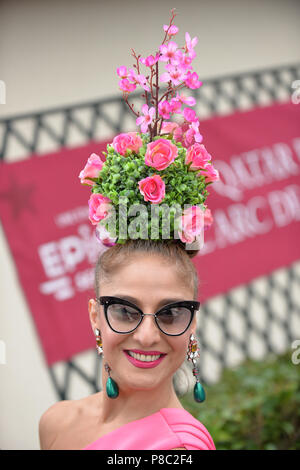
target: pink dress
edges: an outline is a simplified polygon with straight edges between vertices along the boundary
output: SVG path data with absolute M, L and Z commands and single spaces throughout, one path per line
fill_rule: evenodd
M 130 422 L 103 436 L 87 446 L 82 450 L 169 450 L 174 448 L 183 447 L 189 450 L 215 450 L 215 445 L 210 435 L 205 426 L 184 409 L 176 408 L 163 408 L 158 411 L 146 417 Z

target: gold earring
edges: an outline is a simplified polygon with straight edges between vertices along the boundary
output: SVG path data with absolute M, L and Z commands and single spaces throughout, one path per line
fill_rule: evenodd
M 97 328 L 95 328 L 94 331 L 94 333 L 96 337 L 96 348 L 98 355 L 99 355 L 103 353 L 102 340 L 100 334 L 101 334 L 99 329 Z
M 204 401 L 206 397 L 205 391 L 199 380 L 199 370 L 196 364 L 196 358 L 200 357 L 197 341 L 193 334 L 190 337 L 187 354 L 187 359 L 193 363 L 193 374 L 196 379 L 196 385 L 195 383 L 193 394 L 194 394 L 194 398 L 196 402 L 200 403 Z

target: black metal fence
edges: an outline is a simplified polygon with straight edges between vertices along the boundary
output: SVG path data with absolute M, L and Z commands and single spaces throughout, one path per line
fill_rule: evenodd
M 217 381 L 223 368 L 236 365 L 248 357 L 262 359 L 269 353 L 281 353 L 290 348 L 294 339 L 300 338 L 300 262 L 258 279 L 205 302 L 202 308 L 197 332 L 201 349 L 200 370 L 200 379 L 204 384 Z M 68 147 L 84 144 L 92 140 L 102 140 L 113 136 L 118 133 L 135 129 L 135 119 L 120 96 L 0 119 L 0 159 L 6 162 Z M 293 90 L 292 83 L 300 78 L 300 63 L 238 74 L 206 79 L 202 87 L 193 91 L 197 102 L 197 113 L 201 120 L 217 114 L 225 114 L 283 101 L 290 101 Z M 68 361 L 63 361 L 49 368 L 51 378 L 59 399 L 72 398 L 76 383 L 78 387 L 83 387 L 91 392 L 100 390 L 101 386 L 99 357 L 94 350 L 78 355 Z M 132 94 L 133 102 L 138 104 L 140 97 Z

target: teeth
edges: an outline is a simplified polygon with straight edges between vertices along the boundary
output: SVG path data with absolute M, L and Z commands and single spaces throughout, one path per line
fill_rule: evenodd
M 136 359 L 144 362 L 148 362 L 153 361 L 158 359 L 161 355 L 146 355 L 130 352 L 132 351 L 128 351 L 129 355 Z

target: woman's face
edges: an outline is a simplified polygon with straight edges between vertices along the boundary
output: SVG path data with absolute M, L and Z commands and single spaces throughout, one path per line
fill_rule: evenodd
M 153 316 L 145 316 L 136 330 L 128 334 L 119 334 L 110 329 L 105 319 L 103 306 L 91 299 L 89 303 L 90 318 L 93 330 L 96 328 L 100 329 L 103 346 L 104 359 L 109 365 L 111 369 L 111 375 L 121 388 L 126 389 L 145 390 L 157 387 L 167 379 L 171 379 L 173 375 L 185 360 L 190 336 L 192 332 L 196 332 L 196 315 L 187 331 L 183 335 L 173 337 L 166 335 L 158 329 Z M 153 314 L 160 308 L 169 303 L 185 300 L 193 300 L 193 286 L 183 282 L 174 265 L 167 264 L 163 258 L 158 255 L 136 255 L 133 261 L 118 270 L 109 281 L 100 283 L 100 295 L 125 298 L 135 304 L 146 314 Z M 155 367 L 142 368 L 135 365 L 129 360 L 126 352 L 131 350 L 148 351 L 155 351 L 165 354 L 163 360 Z

